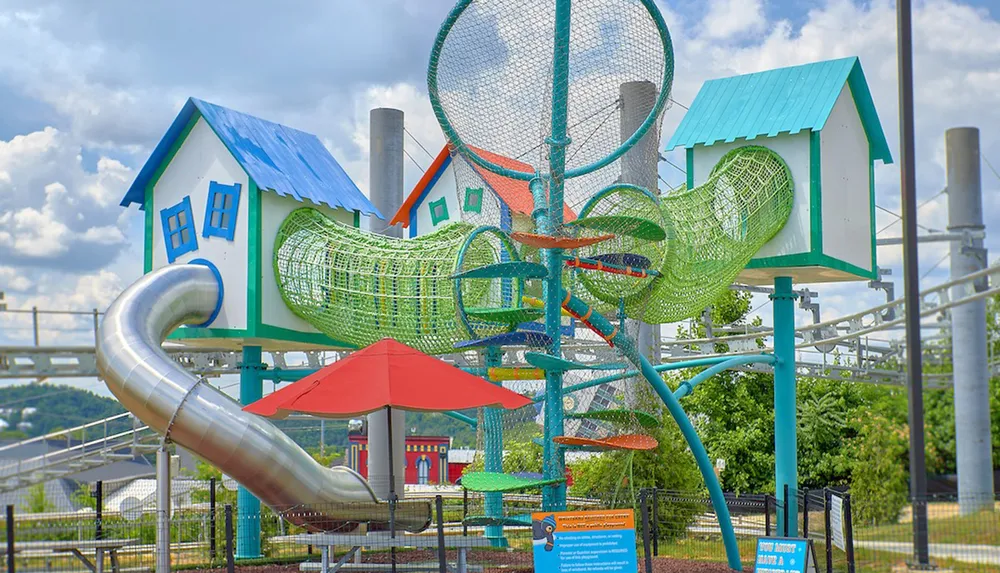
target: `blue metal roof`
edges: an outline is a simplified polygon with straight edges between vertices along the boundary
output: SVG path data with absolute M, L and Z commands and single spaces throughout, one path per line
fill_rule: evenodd
M 203 117 L 258 188 L 302 201 L 306 201 L 384 218 L 376 208 L 364 195 L 315 135 L 281 125 L 190 97 L 143 167 L 121 202 L 122 207 L 137 202 L 142 208 L 146 188 L 196 112 Z
M 698 144 L 711 145 L 717 142 L 730 143 L 738 139 L 752 140 L 760 136 L 773 137 L 781 133 L 796 134 L 803 130 L 819 131 L 823 128 L 845 83 L 849 84 L 853 98 L 871 147 L 872 158 L 891 164 L 892 158 L 859 59 L 855 56 L 707 81 L 703 85 L 668 144 L 667 150 L 680 146 L 689 148 Z

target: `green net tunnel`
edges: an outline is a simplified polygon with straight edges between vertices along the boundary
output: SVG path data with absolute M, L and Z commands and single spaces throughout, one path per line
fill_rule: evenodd
M 602 216 L 605 223 L 599 231 L 583 230 L 583 234 L 605 232 L 615 234 L 615 239 L 580 249 L 581 255 L 596 258 L 623 253 L 641 255 L 659 275 L 651 278 L 630 278 L 612 274 L 584 271 L 579 281 L 589 295 L 606 304 L 615 304 L 620 296 L 624 298 L 626 315 L 651 324 L 675 322 L 699 314 L 724 292 L 761 248 L 779 232 L 787 221 L 792 209 L 794 188 L 790 170 L 778 154 L 763 146 L 746 146 L 731 151 L 720 159 L 705 182 L 691 189 L 680 188 L 658 198 L 628 187 L 614 186 L 596 196 L 581 214 Z M 662 227 L 666 238 L 662 240 L 643 239 L 636 231 L 637 219 L 647 226 Z
M 280 293 L 291 310 L 327 336 L 361 347 L 389 337 L 429 353 L 451 353 L 455 342 L 507 332 L 512 328 L 510 324 L 472 318 L 458 312 L 460 299 L 466 307 L 499 307 L 520 293 L 519 281 L 492 279 L 453 279 L 455 273 L 507 260 L 517 260 L 516 250 L 499 230 L 456 223 L 415 239 L 397 239 L 369 233 L 329 219 L 317 210 L 303 207 L 291 213 L 282 224 L 277 235 L 273 263 Z

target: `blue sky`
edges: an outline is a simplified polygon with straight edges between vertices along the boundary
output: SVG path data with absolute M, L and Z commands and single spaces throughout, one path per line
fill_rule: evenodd
M 381 0 L 377 2 L 336 2 L 305 0 L 276 9 L 273 1 L 249 0 L 237 4 L 196 2 L 144 3 L 127 0 L 82 3 L 71 0 L 0 0 L 0 243 L 0 285 L 12 308 L 101 309 L 141 273 L 141 221 L 137 210 L 117 207 L 124 191 L 188 95 L 195 96 L 317 134 L 363 190 L 367 189 L 368 109 L 381 105 L 404 109 L 408 129 L 434 154 L 444 141 L 427 101 L 424 75 L 434 33 L 453 3 L 448 0 Z M 705 79 L 842 56 L 860 55 L 894 156 L 898 156 L 894 5 L 887 0 L 856 2 L 849 0 L 680 0 L 660 3 L 673 36 L 676 59 L 674 98 L 687 105 Z M 1000 168 L 1000 107 L 1000 9 L 993 0 L 922 0 L 915 3 L 918 196 L 929 199 L 944 186 L 943 131 L 950 126 L 975 125 L 982 129 L 982 155 Z M 881 295 L 854 284 L 818 287 L 825 319 L 881 302 Z M 877 168 L 878 204 L 898 213 L 898 171 L 895 165 Z M 983 178 L 989 229 L 999 229 L 1000 181 L 984 165 Z M 86 333 L 64 330 L 81 326 L 70 321 L 53 323 L 42 342 L 69 344 L 87 342 Z M 947 225 L 943 196 L 920 210 L 921 223 L 937 229 Z M 26 342 L 23 322 L 0 317 L 0 341 Z M 895 248 L 879 249 L 879 262 L 901 280 L 901 253 Z M 947 245 L 930 245 L 922 250 L 922 270 L 930 270 L 947 252 Z M 684 114 L 677 105 L 664 116 L 663 143 Z M 660 174 L 673 184 L 683 180 L 683 175 L 664 163 Z M 926 285 L 946 279 L 947 262 L 927 275 Z M 408 139 L 407 150 L 425 167 L 431 160 Z M 414 185 L 421 172 L 407 161 L 406 186 Z M 892 216 L 879 212 L 878 229 L 892 223 Z M 991 237 L 987 245 L 996 253 L 1000 244 Z M 898 224 L 879 237 L 899 234 Z

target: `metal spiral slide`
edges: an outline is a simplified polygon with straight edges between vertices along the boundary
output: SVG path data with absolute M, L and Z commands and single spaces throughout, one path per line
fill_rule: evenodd
M 107 311 L 98 336 L 97 368 L 110 390 L 132 414 L 169 440 L 192 451 L 241 483 L 244 487 L 291 522 L 316 530 L 330 531 L 366 522 L 371 530 L 388 527 L 389 505 L 378 501 L 368 483 L 358 473 L 343 467 L 327 468 L 318 463 L 284 433 L 263 418 L 244 412 L 235 400 L 179 366 L 159 347 L 168 334 L 182 324 L 203 324 L 221 303 L 222 289 L 213 269 L 199 264 L 171 265 L 148 274 L 124 291 Z M 411 531 L 423 530 L 430 523 L 430 507 L 428 502 L 401 501 L 396 510 L 396 525 Z

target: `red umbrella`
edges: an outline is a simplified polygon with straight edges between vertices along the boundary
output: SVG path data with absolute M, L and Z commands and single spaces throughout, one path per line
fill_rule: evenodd
M 415 411 L 444 411 L 483 407 L 519 408 L 532 403 L 531 399 L 496 385 L 387 337 L 245 407 L 246 411 L 273 418 L 283 418 L 294 412 L 326 417 L 345 417 L 361 415 L 385 408 L 398 408 Z
M 246 411 L 273 418 L 283 418 L 293 411 L 325 417 L 346 417 L 369 413 L 383 408 L 387 410 L 390 495 L 390 533 L 394 537 L 393 508 L 396 500 L 392 458 L 392 408 L 419 411 L 443 411 L 483 407 L 519 408 L 533 403 L 531 399 L 477 377 L 387 337 L 243 408 Z

